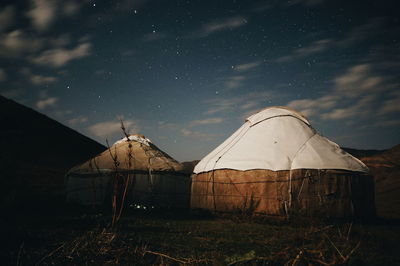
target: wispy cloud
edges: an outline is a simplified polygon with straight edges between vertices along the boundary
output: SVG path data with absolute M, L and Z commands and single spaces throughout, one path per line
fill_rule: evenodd
M 234 76 L 230 76 L 225 78 L 224 85 L 227 89 L 233 89 L 237 88 L 241 86 L 244 80 L 245 82 L 246 78 L 246 77 L 242 75 L 236 75 Z
M 122 136 L 123 133 L 121 129 L 121 123 L 117 119 L 115 120 L 104 121 L 102 122 L 96 123 L 88 127 L 87 130 L 92 134 L 97 137 L 104 138 L 109 138 L 117 136 L 115 135 Z M 129 133 L 134 132 L 138 132 L 140 128 L 138 122 L 133 120 L 123 120 L 125 128 L 126 128 Z
M 324 119 L 329 120 L 333 120 L 346 119 L 358 117 L 358 118 L 363 117 L 369 116 L 371 112 L 370 108 L 369 108 L 375 99 L 375 95 L 368 95 L 362 97 L 351 104 L 347 105 L 346 107 L 340 108 L 335 108 L 331 111 L 324 113 L 321 114 L 321 118 Z
M 49 29 L 55 22 L 58 18 L 65 16 L 72 16 L 78 13 L 82 6 L 82 2 L 73 0 L 60 1 L 50 0 L 30 0 L 31 4 L 30 8 L 26 14 L 30 18 L 32 22 L 33 27 L 39 32 L 43 32 Z
M 222 31 L 235 29 L 244 25 L 247 23 L 247 19 L 245 17 L 241 16 L 233 16 L 235 17 L 231 17 L 216 19 L 202 25 L 200 29 L 189 35 L 191 36 L 188 37 L 197 38 L 201 38 L 209 36 L 211 34 Z
M 177 130 L 179 129 L 179 125 L 178 124 L 164 121 L 159 121 L 157 125 L 159 129 L 164 130 Z
M 335 88 L 334 86 L 335 91 L 341 95 L 352 98 L 357 97 L 366 93 L 377 93 L 382 92 L 387 90 L 391 87 L 385 82 L 388 77 L 374 73 L 373 69 L 373 65 L 369 63 L 361 64 L 349 68 L 346 73 L 342 75 L 335 78 L 334 80 Z
M 35 74 L 32 73 L 29 68 L 23 68 L 21 71 L 21 73 L 27 77 L 33 85 L 43 85 L 53 83 L 57 81 L 58 80 L 56 77 L 50 76 L 46 76 Z
M 301 114 L 302 113 L 306 116 L 310 116 L 314 115 L 317 111 L 324 110 L 332 108 L 336 106 L 337 102 L 340 98 L 340 97 L 333 95 L 328 95 L 313 99 L 306 99 L 294 100 L 288 103 L 287 106 L 296 110 L 301 110 Z
M 16 30 L 6 33 L 0 34 L 0 56 L 9 58 L 10 57 L 18 57 L 25 53 L 31 53 L 36 51 L 43 47 L 44 39 L 39 37 L 35 38 L 30 36 L 21 30 Z
M 83 4 L 81 1 L 77 1 L 69 0 L 70 1 L 65 1 L 61 2 L 63 3 L 62 9 L 62 13 L 67 16 L 73 16 L 77 14 L 80 10 L 81 9 Z
M 325 51 L 335 43 L 332 39 L 322 39 L 313 42 L 309 45 L 304 47 L 299 48 L 295 50 L 289 55 L 284 56 L 277 58 L 275 62 L 282 63 L 293 61 L 298 59 L 307 57 L 314 54 L 323 52 Z
M 78 45 L 74 48 L 70 49 L 63 48 L 59 48 L 47 50 L 43 52 L 37 56 L 32 58 L 32 62 L 36 64 L 57 67 L 63 66 L 69 62 L 73 60 L 82 58 L 90 55 L 91 44 L 87 42 Z
M 378 112 L 378 114 L 383 115 L 396 112 L 400 112 L 400 90 L 392 91 L 389 95 L 390 98 L 385 101 L 384 102 L 381 108 Z M 399 88 L 400 89 L 400 84 L 397 84 L 397 88 Z
M 0 91 L 0 94 L 7 98 L 14 98 L 19 96 L 23 94 L 23 90 L 21 89 L 10 89 L 8 90 Z
M 399 127 L 400 125 L 400 119 L 394 119 L 392 120 L 380 120 L 374 124 L 376 125 L 374 126 L 383 127 Z
M 28 17 L 31 18 L 33 26 L 39 31 L 43 31 L 48 29 L 53 22 L 55 20 L 56 16 L 57 1 L 47 0 L 31 0 L 31 7 L 27 14 Z
M 46 84 L 53 83 L 57 81 L 57 79 L 56 77 L 46 76 L 32 74 L 30 77 L 31 82 L 35 85 L 41 85 Z
M 68 124 L 72 126 L 74 126 L 80 124 L 86 123 L 88 120 L 89 119 L 85 116 L 80 116 L 73 118 L 69 120 L 68 119 Z
M 211 99 L 206 101 L 206 103 L 209 107 L 205 114 L 209 115 L 218 113 L 231 111 L 236 110 L 238 107 L 245 112 L 252 108 L 260 107 L 265 107 L 270 100 L 274 97 L 274 93 L 269 91 L 265 91 L 263 92 L 258 92 L 250 93 L 234 97 L 221 99 Z
M 305 58 L 315 54 L 324 52 L 330 49 L 336 48 L 337 49 L 348 49 L 350 45 L 355 45 L 363 41 L 368 40 L 374 38 L 381 33 L 381 29 L 385 28 L 385 18 L 374 18 L 367 22 L 367 23 L 356 26 L 352 28 L 340 38 L 332 39 L 334 38 L 326 38 L 318 40 L 312 42 L 308 45 L 294 50 L 288 54 L 283 56 L 278 57 L 274 62 L 280 63 L 284 63 L 291 62 L 296 60 Z M 300 2 L 308 2 L 306 1 L 297 1 Z
M 201 125 L 218 124 L 222 122 L 223 120 L 222 118 L 216 117 L 214 118 L 210 118 L 199 120 L 194 120 L 189 123 L 189 127 L 193 127 Z
M 43 110 L 49 107 L 55 107 L 59 99 L 58 97 L 47 97 L 47 98 L 39 100 L 36 102 L 36 106 L 39 110 Z
M 213 140 L 218 135 L 210 133 L 205 133 L 197 131 L 190 130 L 185 128 L 184 127 L 181 131 L 182 136 L 187 137 L 189 137 L 202 140 Z
M 240 72 L 244 72 L 255 68 L 259 66 L 260 64 L 261 66 L 261 61 L 254 61 L 256 62 L 251 62 L 237 65 L 233 67 L 233 69 Z
M 363 41 L 367 39 L 370 39 L 381 33 L 380 29 L 384 29 L 385 27 L 385 18 L 379 17 L 378 18 L 374 18 L 367 22 L 367 23 L 356 26 L 350 29 L 345 35 L 342 39 L 337 40 L 337 45 L 338 45 L 344 48 L 348 48 L 349 45 L 353 45 Z
M 374 63 L 364 63 L 350 67 L 342 74 L 332 79 L 333 87 L 326 95 L 312 99 L 300 99 L 291 101 L 286 105 L 299 111 L 308 116 L 312 116 L 327 120 L 335 120 L 359 118 L 365 118 L 369 115 L 383 115 L 395 112 L 400 112 L 400 93 L 398 92 L 399 84 L 395 83 L 393 78 L 389 75 L 377 71 Z M 382 101 L 383 96 L 388 99 Z

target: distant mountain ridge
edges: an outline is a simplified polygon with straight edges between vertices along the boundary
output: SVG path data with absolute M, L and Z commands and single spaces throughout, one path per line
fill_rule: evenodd
M 367 156 L 360 158 L 369 168 L 375 179 L 375 187 L 376 203 L 378 215 L 391 218 L 400 218 L 400 144 L 389 149 L 371 156 Z
M 106 147 L 60 123 L 34 110 L 6 98 L 0 95 L 0 185 L 1 197 L 11 197 L 10 200 L 22 193 L 29 194 L 58 194 L 62 193 L 63 187 L 63 177 L 66 170 L 75 165 L 88 159 L 105 150 Z
M 359 158 L 366 157 L 375 155 L 387 151 L 385 150 L 376 150 L 372 149 L 366 150 L 356 149 L 352 148 L 342 147 L 342 149 L 357 158 Z

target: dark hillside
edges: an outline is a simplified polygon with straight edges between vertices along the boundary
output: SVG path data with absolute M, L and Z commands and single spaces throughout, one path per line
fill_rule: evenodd
M 371 156 L 384 152 L 386 150 L 364 150 L 349 148 L 343 147 L 342 149 L 344 150 L 355 157 L 358 158 L 366 157 Z
M 65 171 L 76 164 L 84 161 L 106 149 L 104 146 L 50 118 L 31 109 L 6 98 L 0 95 L 0 185 L 1 193 L 0 202 L 7 205 L 20 199 L 28 197 L 39 197 L 53 195 L 61 195 L 63 190 L 63 178 Z
M 400 218 L 400 145 L 397 145 L 392 148 L 381 153 L 375 154 L 376 155 L 360 158 L 369 168 L 375 179 L 376 203 L 378 215 L 393 218 Z

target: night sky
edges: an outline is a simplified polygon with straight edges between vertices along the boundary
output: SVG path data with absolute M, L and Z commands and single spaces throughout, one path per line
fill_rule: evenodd
M 32 108 L 104 144 L 106 138 L 112 143 L 122 137 L 118 119 L 122 118 L 131 133 L 141 133 L 166 152 L 180 161 L 201 159 L 237 129 L 249 115 L 269 106 L 282 105 L 291 107 L 305 114 L 319 133 L 346 147 L 369 149 L 389 148 L 400 142 L 400 30 L 399 13 L 394 1 L 295 0 L 291 1 L 174 1 L 170 0 L 94 1 L 55 0 L 7 1 L 2 0 L 0 4 L 0 94 Z

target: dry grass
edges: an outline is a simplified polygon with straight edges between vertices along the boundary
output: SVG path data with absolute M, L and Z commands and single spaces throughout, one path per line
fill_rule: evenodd
M 103 214 L 97 211 L 87 214 L 75 210 L 70 212 L 64 211 L 56 215 L 32 213 L 28 216 L 21 217 L 8 226 L 8 232 L 3 234 L 8 239 L 7 246 L 0 251 L 0 258 L 5 265 L 117 265 L 178 265 L 182 264 L 195 265 L 366 265 L 400 265 L 398 253 L 400 230 L 399 224 L 373 224 L 318 222 L 313 220 L 294 222 L 273 221 L 266 219 L 215 217 L 183 212 L 170 211 L 158 212 L 127 212 L 120 220 L 117 226 L 113 230 L 108 226 L 110 222 L 110 214 Z

